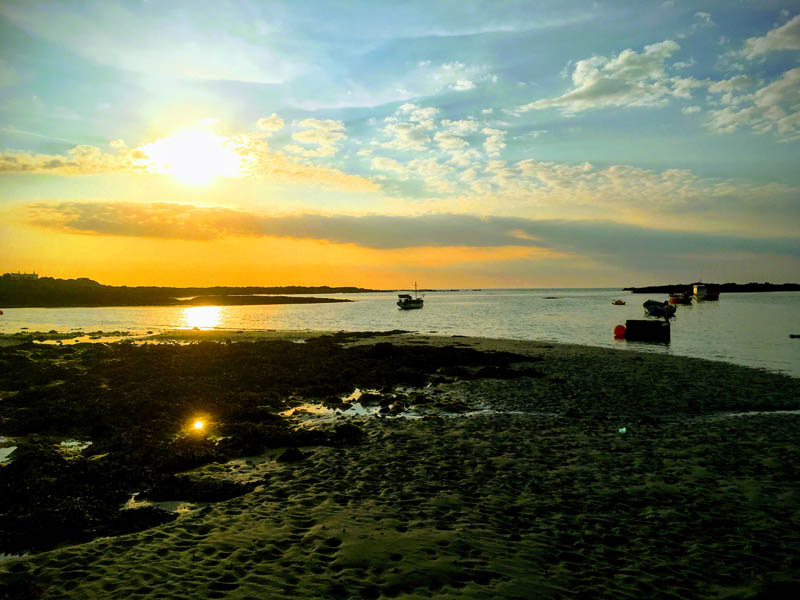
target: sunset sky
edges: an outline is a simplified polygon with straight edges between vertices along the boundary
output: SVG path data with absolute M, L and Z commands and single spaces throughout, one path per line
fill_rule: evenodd
M 696 281 L 800 281 L 800 3 L 763 0 L 692 2 L 376 1 L 154 2 L 4 0 L 0 5 L 0 271 L 32 271 L 58 277 L 88 277 L 114 285 L 355 285 L 365 287 L 504 287 L 621 286 Z

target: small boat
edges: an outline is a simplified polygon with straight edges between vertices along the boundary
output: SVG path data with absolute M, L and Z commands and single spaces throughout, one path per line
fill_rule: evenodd
M 690 305 L 692 302 L 692 294 L 689 292 L 679 292 L 677 293 L 670 293 L 669 296 L 669 300 L 668 300 L 670 304 L 675 304 Z
M 706 287 L 702 284 L 693 284 L 693 296 L 696 302 L 704 301 L 706 297 L 706 291 L 707 293 Z
M 719 291 L 712 291 L 707 288 L 702 284 L 693 284 L 693 294 L 695 301 L 699 302 L 702 301 L 719 301 Z
M 417 290 L 417 285 L 415 281 L 415 290 L 414 297 L 408 294 L 399 294 L 397 304 L 400 309 L 404 310 L 415 309 L 419 309 L 423 308 L 423 304 L 424 302 L 423 297 L 419 297 Z
M 627 303 L 623 300 L 619 299 L 615 299 L 611 301 L 612 306 L 613 305 L 624 305 Z
M 643 306 L 647 316 L 662 318 L 668 320 L 674 316 L 676 311 L 676 306 L 666 301 L 662 302 L 654 300 L 648 300 L 643 303 Z

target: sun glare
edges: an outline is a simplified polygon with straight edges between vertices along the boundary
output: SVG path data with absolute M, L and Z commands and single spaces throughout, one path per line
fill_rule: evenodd
M 192 129 L 179 132 L 167 138 L 161 138 L 140 148 L 146 154 L 149 160 L 148 169 L 153 172 L 169 174 L 176 178 L 191 184 L 200 185 L 208 183 L 217 177 L 238 177 L 242 171 L 242 158 L 235 150 L 234 145 L 231 139 L 206 130 L 198 129 Z
M 201 420 L 195 420 L 193 424 L 193 428 L 198 431 L 203 429 L 204 427 L 204 422 Z
M 219 325 L 222 318 L 222 309 L 218 306 L 196 306 L 185 308 L 182 314 L 184 326 L 191 328 L 204 329 L 213 328 Z

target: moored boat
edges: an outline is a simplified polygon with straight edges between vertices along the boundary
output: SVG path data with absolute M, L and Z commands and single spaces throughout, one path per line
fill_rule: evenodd
M 418 295 L 416 281 L 415 284 L 414 298 L 409 294 L 399 294 L 398 297 L 397 305 L 401 310 L 418 309 L 423 309 L 424 299 Z
M 624 305 L 626 304 L 624 300 L 619 299 L 615 299 L 611 301 L 612 306 L 613 305 Z
M 693 284 L 693 297 L 696 302 L 700 302 L 706 300 L 707 291 L 705 285 L 701 284 Z
M 646 300 L 643 305 L 647 316 L 662 318 L 668 320 L 674 316 L 676 311 L 676 306 L 666 301 Z
M 668 302 L 671 304 L 677 304 L 690 305 L 692 302 L 692 293 L 688 292 L 670 293 Z

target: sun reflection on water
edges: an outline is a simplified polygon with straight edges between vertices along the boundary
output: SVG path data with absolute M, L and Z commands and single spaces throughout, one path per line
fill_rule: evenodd
M 182 321 L 182 326 L 189 328 L 207 329 L 217 327 L 222 320 L 223 314 L 222 307 L 216 306 L 196 306 L 192 307 L 188 307 L 183 310 Z

